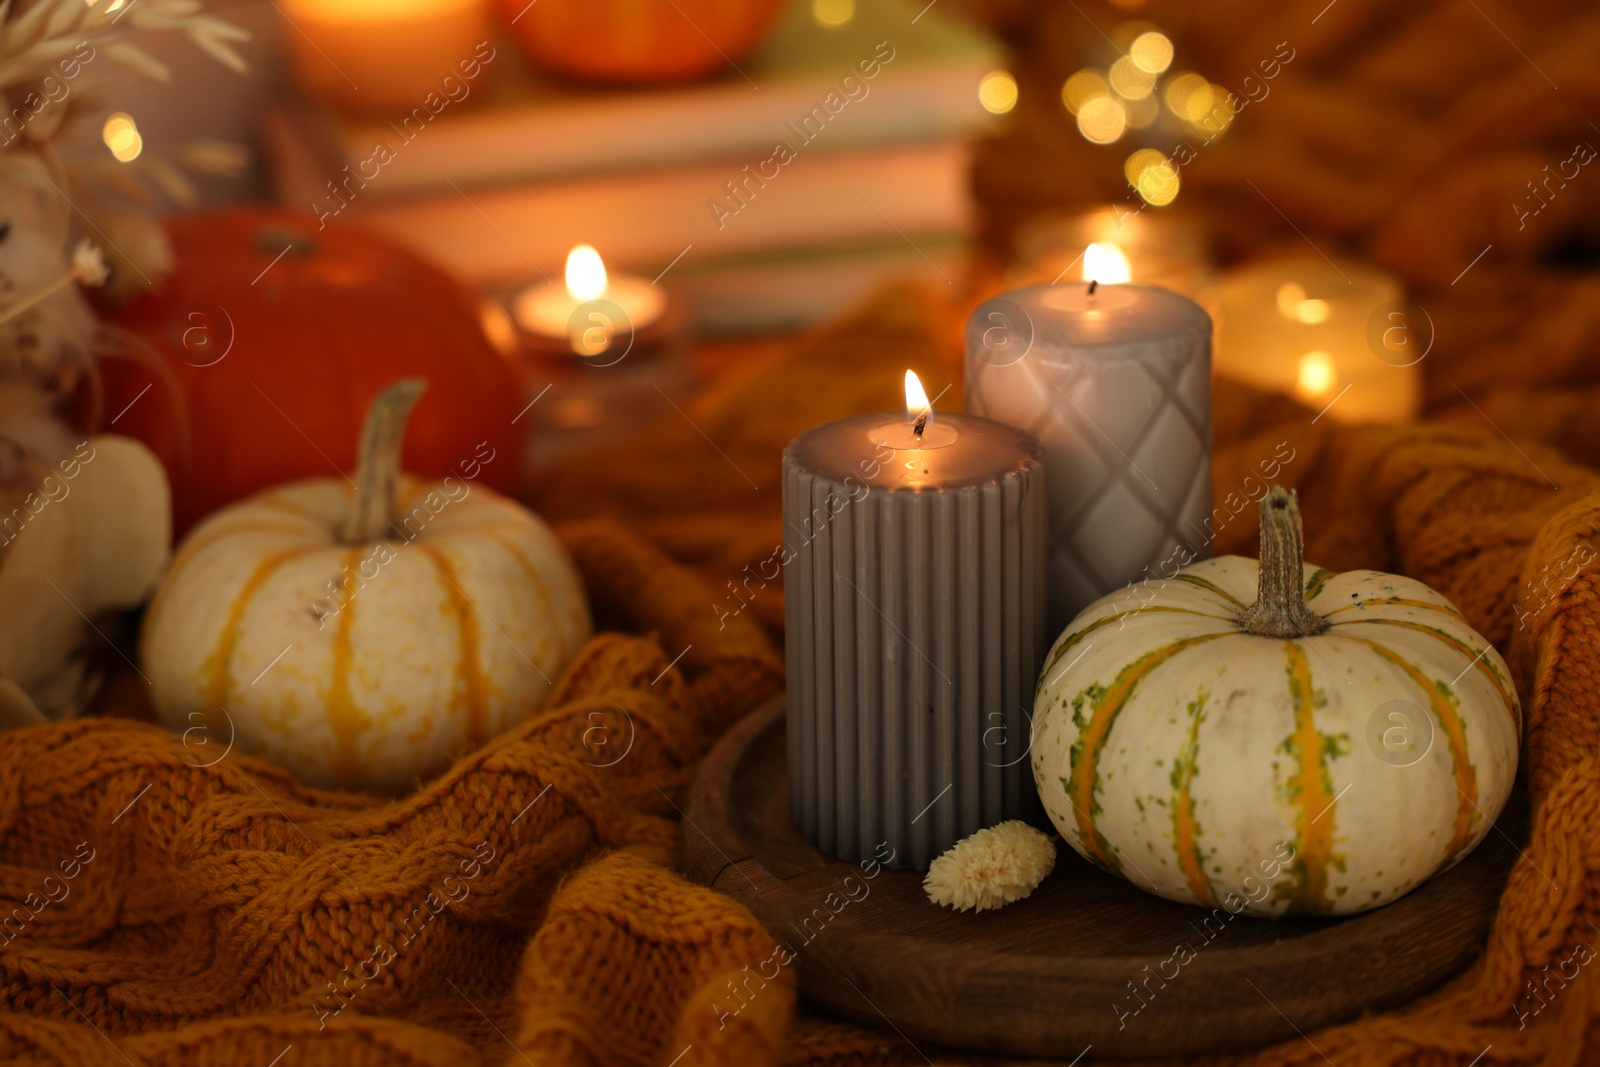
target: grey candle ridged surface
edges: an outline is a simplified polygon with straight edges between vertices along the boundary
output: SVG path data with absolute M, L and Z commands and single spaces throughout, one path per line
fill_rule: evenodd
M 1041 447 L 1032 436 L 979 418 L 940 415 L 961 429 L 966 446 L 983 437 L 986 444 L 930 488 L 892 484 L 906 477 L 893 463 L 876 479 L 841 474 L 841 464 L 815 461 L 819 442 L 798 438 L 783 457 L 790 806 L 796 823 L 820 849 L 854 861 L 893 848 L 893 865 L 922 868 L 960 838 L 1004 820 L 1035 815 L 1039 805 L 1027 759 L 1033 692 L 1045 648 L 1046 574 L 1046 502 Z M 810 433 L 837 433 L 837 423 Z

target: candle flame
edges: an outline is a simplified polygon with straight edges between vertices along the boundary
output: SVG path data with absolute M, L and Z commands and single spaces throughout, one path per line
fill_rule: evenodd
M 923 386 L 915 372 L 908 369 L 905 374 L 904 384 L 906 401 L 907 422 L 924 427 L 932 421 L 933 415 L 931 405 Z
M 590 301 L 603 296 L 607 289 L 607 274 L 602 260 L 595 247 L 581 243 L 570 251 L 565 264 L 565 280 L 568 291 L 575 300 Z
M 1322 396 L 1329 392 L 1337 381 L 1336 369 L 1332 357 L 1328 352 L 1319 350 L 1306 353 L 1299 361 L 1297 377 L 1299 388 L 1306 395 L 1313 398 Z
M 1131 272 L 1127 258 L 1115 244 L 1110 242 L 1092 243 L 1086 248 L 1083 259 L 1083 280 L 1098 282 L 1102 284 L 1121 284 L 1131 282 Z

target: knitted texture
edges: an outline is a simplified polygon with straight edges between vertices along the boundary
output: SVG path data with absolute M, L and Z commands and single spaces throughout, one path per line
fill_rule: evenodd
M 692 1044 L 682 1063 L 771 1061 L 782 1042 L 795 995 L 786 976 L 726 1029 L 704 1007 L 749 960 L 768 957 L 776 945 L 742 908 L 669 872 L 679 848 L 679 805 L 695 763 L 714 736 L 780 687 L 780 661 L 750 620 L 718 628 L 704 586 L 617 528 L 593 523 L 564 531 L 603 618 L 656 637 L 601 633 L 560 679 L 544 713 L 460 761 L 444 776 L 398 803 L 301 788 L 284 772 L 233 752 L 221 758 L 154 726 L 103 719 L 9 733 L 0 746 L 0 910 L 7 917 L 0 966 L 0 1061 L 11 1063 L 271 1063 L 353 1064 L 590 1063 L 667 1063 Z
M 727 991 L 777 945 L 742 906 L 678 876 L 683 798 L 699 758 L 727 727 L 781 689 L 781 663 L 763 620 L 781 619 L 781 585 L 748 580 L 779 540 L 775 470 L 781 445 L 799 429 L 833 416 L 891 406 L 896 375 L 834 391 L 815 383 L 854 380 L 859 351 L 881 351 L 884 365 L 917 367 L 937 388 L 956 379 L 958 311 L 904 288 L 805 340 L 774 364 L 755 366 L 647 431 L 639 447 L 553 476 L 539 491 L 585 578 L 600 631 L 562 677 L 543 712 L 395 802 L 307 789 L 270 765 L 140 723 L 103 718 L 0 735 L 0 921 L 0 1061 L 30 1064 L 238 1064 L 855 1065 L 975 1060 L 797 1008 L 791 967 L 726 1013 Z M 1222 381 L 1217 388 L 1217 552 L 1254 551 L 1254 506 L 1237 509 L 1246 474 L 1293 449 L 1277 480 L 1300 493 L 1310 561 L 1339 569 L 1371 567 L 1408 573 L 1445 593 L 1509 657 L 1528 713 L 1524 765 L 1533 817 L 1482 959 L 1443 988 L 1397 1011 L 1294 1039 L 1241 1062 L 1278 1065 L 1498 1064 L 1594 1062 L 1589 1022 L 1600 1012 L 1600 984 L 1587 966 L 1563 986 L 1548 977 L 1596 940 L 1600 825 L 1600 473 L 1574 459 L 1570 422 L 1532 418 L 1515 446 L 1487 424 L 1448 419 L 1399 429 L 1340 427 L 1297 405 Z M 610 514 L 672 549 L 675 560 L 608 518 L 573 519 L 584 512 Z
M 369 1065 L 852 1065 L 982 1061 L 797 1008 L 791 967 L 726 1014 L 726 989 L 777 947 L 743 907 L 677 876 L 683 796 L 696 765 L 716 736 L 780 689 L 781 584 L 768 566 L 782 542 L 776 470 L 782 446 L 800 430 L 840 416 L 899 408 L 898 381 L 908 366 L 956 408 L 963 308 L 897 289 L 772 361 L 753 361 L 630 440 L 542 478 L 532 500 L 562 531 L 583 572 L 601 632 L 576 658 L 541 713 L 398 802 L 319 792 L 260 762 L 133 722 L 95 720 L 0 735 L 0 1061 L 21 1064 Z M 1568 157 L 1596 113 L 1600 15 L 1585 1 L 1353 0 L 1310 7 L 1219 0 L 1196 7 L 1180 39 L 1182 63 L 1235 90 L 1286 39 L 1297 56 L 1221 138 L 1183 166 L 1179 206 L 1206 220 L 1225 258 L 1281 246 L 1360 254 L 1401 274 L 1438 329 L 1423 369 L 1429 421 L 1399 429 L 1340 427 L 1291 401 L 1219 380 L 1215 396 L 1217 552 L 1255 552 L 1250 486 L 1269 457 L 1302 502 L 1309 562 L 1405 572 L 1446 594 L 1509 659 L 1524 703 L 1530 823 L 1482 958 L 1445 986 L 1401 1009 L 1296 1038 L 1238 1061 L 1258 1065 L 1562 1065 L 1600 1062 L 1598 968 L 1572 964 L 1600 943 L 1600 426 L 1600 302 L 1593 270 L 1600 179 L 1589 173 L 1546 190 L 1536 217 L 1525 185 Z M 1059 102 L 1061 82 L 1126 11 L 1098 1 L 967 0 L 1013 29 L 1021 97 L 1008 129 L 978 160 L 977 187 L 995 243 L 1040 206 L 1127 201 L 1120 146 L 1088 146 Z

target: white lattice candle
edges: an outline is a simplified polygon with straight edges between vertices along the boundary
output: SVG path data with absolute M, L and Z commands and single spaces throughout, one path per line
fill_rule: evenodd
M 1131 285 L 1073 284 L 1020 289 L 984 303 L 969 318 L 966 337 L 967 410 L 1033 432 L 1046 447 L 1049 490 L 1049 625 L 1055 634 L 1090 602 L 1129 583 L 1170 575 L 1179 566 L 1207 554 L 1206 520 L 1211 508 L 1210 318 L 1195 302 L 1167 290 Z

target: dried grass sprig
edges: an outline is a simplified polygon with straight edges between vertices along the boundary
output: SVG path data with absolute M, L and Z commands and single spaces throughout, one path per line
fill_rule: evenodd
M 143 30 L 180 32 L 207 54 L 236 72 L 244 72 L 245 63 L 233 45 L 251 39 L 247 30 L 204 13 L 198 0 L 61 0 L 40 0 L 17 14 L 11 0 L 0 0 L 0 90 L 38 80 L 52 73 L 59 62 L 88 42 L 124 68 L 163 81 L 170 79 L 170 69 L 136 45 L 117 39 L 126 26 Z

